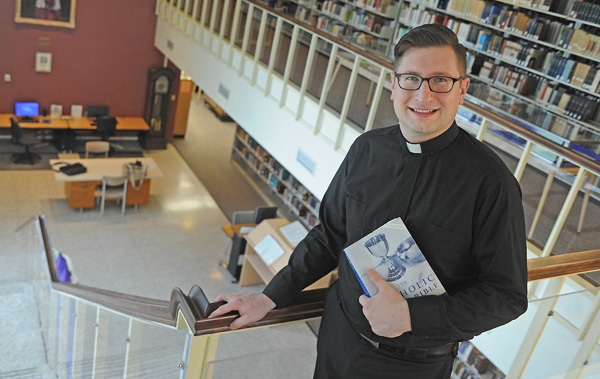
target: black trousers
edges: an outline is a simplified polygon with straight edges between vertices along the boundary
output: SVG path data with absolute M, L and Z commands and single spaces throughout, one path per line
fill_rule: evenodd
M 443 356 L 424 359 L 424 360 L 401 357 L 375 347 L 361 337 L 349 324 L 340 306 L 335 283 L 328 293 L 320 327 L 317 345 L 317 360 L 313 379 L 353 379 L 377 378 L 386 379 L 398 378 L 403 379 L 450 379 L 454 357 L 452 353 Z

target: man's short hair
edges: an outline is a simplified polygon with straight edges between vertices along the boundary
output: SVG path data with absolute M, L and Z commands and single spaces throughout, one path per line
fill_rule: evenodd
M 465 76 L 467 67 L 466 49 L 459 41 L 457 36 L 452 30 L 441 24 L 426 24 L 414 28 L 409 31 L 403 36 L 399 40 L 394 49 L 394 71 L 397 68 L 403 55 L 408 49 L 413 47 L 420 48 L 435 47 L 450 46 L 454 50 L 458 63 L 461 76 Z

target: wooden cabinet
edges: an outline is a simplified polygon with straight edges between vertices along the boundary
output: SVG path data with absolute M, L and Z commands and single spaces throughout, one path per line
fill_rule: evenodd
M 89 208 L 94 208 L 96 205 L 96 189 L 103 184 L 101 181 L 84 181 L 80 182 L 65 182 L 65 195 L 68 201 L 69 207 L 76 209 Z M 128 183 L 128 188 L 126 205 L 143 205 L 149 203 L 151 179 L 145 179 L 141 187 L 137 190 Z
M 85 182 L 65 182 L 65 194 L 70 208 L 92 208 L 96 206 L 96 197 L 95 195 L 97 186 L 101 185 L 102 181 L 89 181 Z

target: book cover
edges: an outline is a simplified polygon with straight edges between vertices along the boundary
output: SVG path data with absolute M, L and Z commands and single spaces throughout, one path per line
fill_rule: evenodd
M 384 280 L 394 287 L 406 298 L 418 297 L 428 295 L 442 295 L 446 293 L 445 289 L 412 237 L 401 218 L 395 218 L 375 230 L 346 248 L 344 251 L 365 294 L 370 297 L 378 292 L 377 287 L 368 279 L 367 274 L 368 269 L 372 268 L 378 272 Z

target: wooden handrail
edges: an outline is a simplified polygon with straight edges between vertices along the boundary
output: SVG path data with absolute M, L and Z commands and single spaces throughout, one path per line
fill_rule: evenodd
M 485 118 L 494 123 L 511 130 L 524 138 L 533 142 L 565 158 L 569 161 L 594 173 L 600 176 L 600 162 L 594 160 L 590 157 L 566 147 L 546 138 L 539 134 L 502 116 L 498 113 L 468 101 L 465 101 L 463 105 L 465 108 Z
M 576 274 L 580 274 L 600 270 L 600 249 L 556 255 L 546 257 L 536 258 L 528 260 L 528 281 L 532 281 L 551 278 L 561 276 Z
M 212 319 L 207 318 L 221 303 L 210 302 L 199 286 L 194 286 L 186 296 L 180 288 L 173 289 L 170 301 L 159 300 L 95 288 L 77 284 L 59 282 L 56 274 L 53 255 L 44 216 L 37 216 L 41 230 L 52 287 L 55 290 L 130 316 L 175 327 L 180 311 L 193 335 L 204 335 L 228 331 L 230 323 L 239 315 L 235 312 Z M 531 281 L 600 270 L 600 249 L 532 259 L 528 260 L 528 280 Z M 325 301 L 326 289 L 304 291 L 287 307 L 270 311 L 263 319 L 247 326 L 249 328 L 305 320 L 321 316 Z

